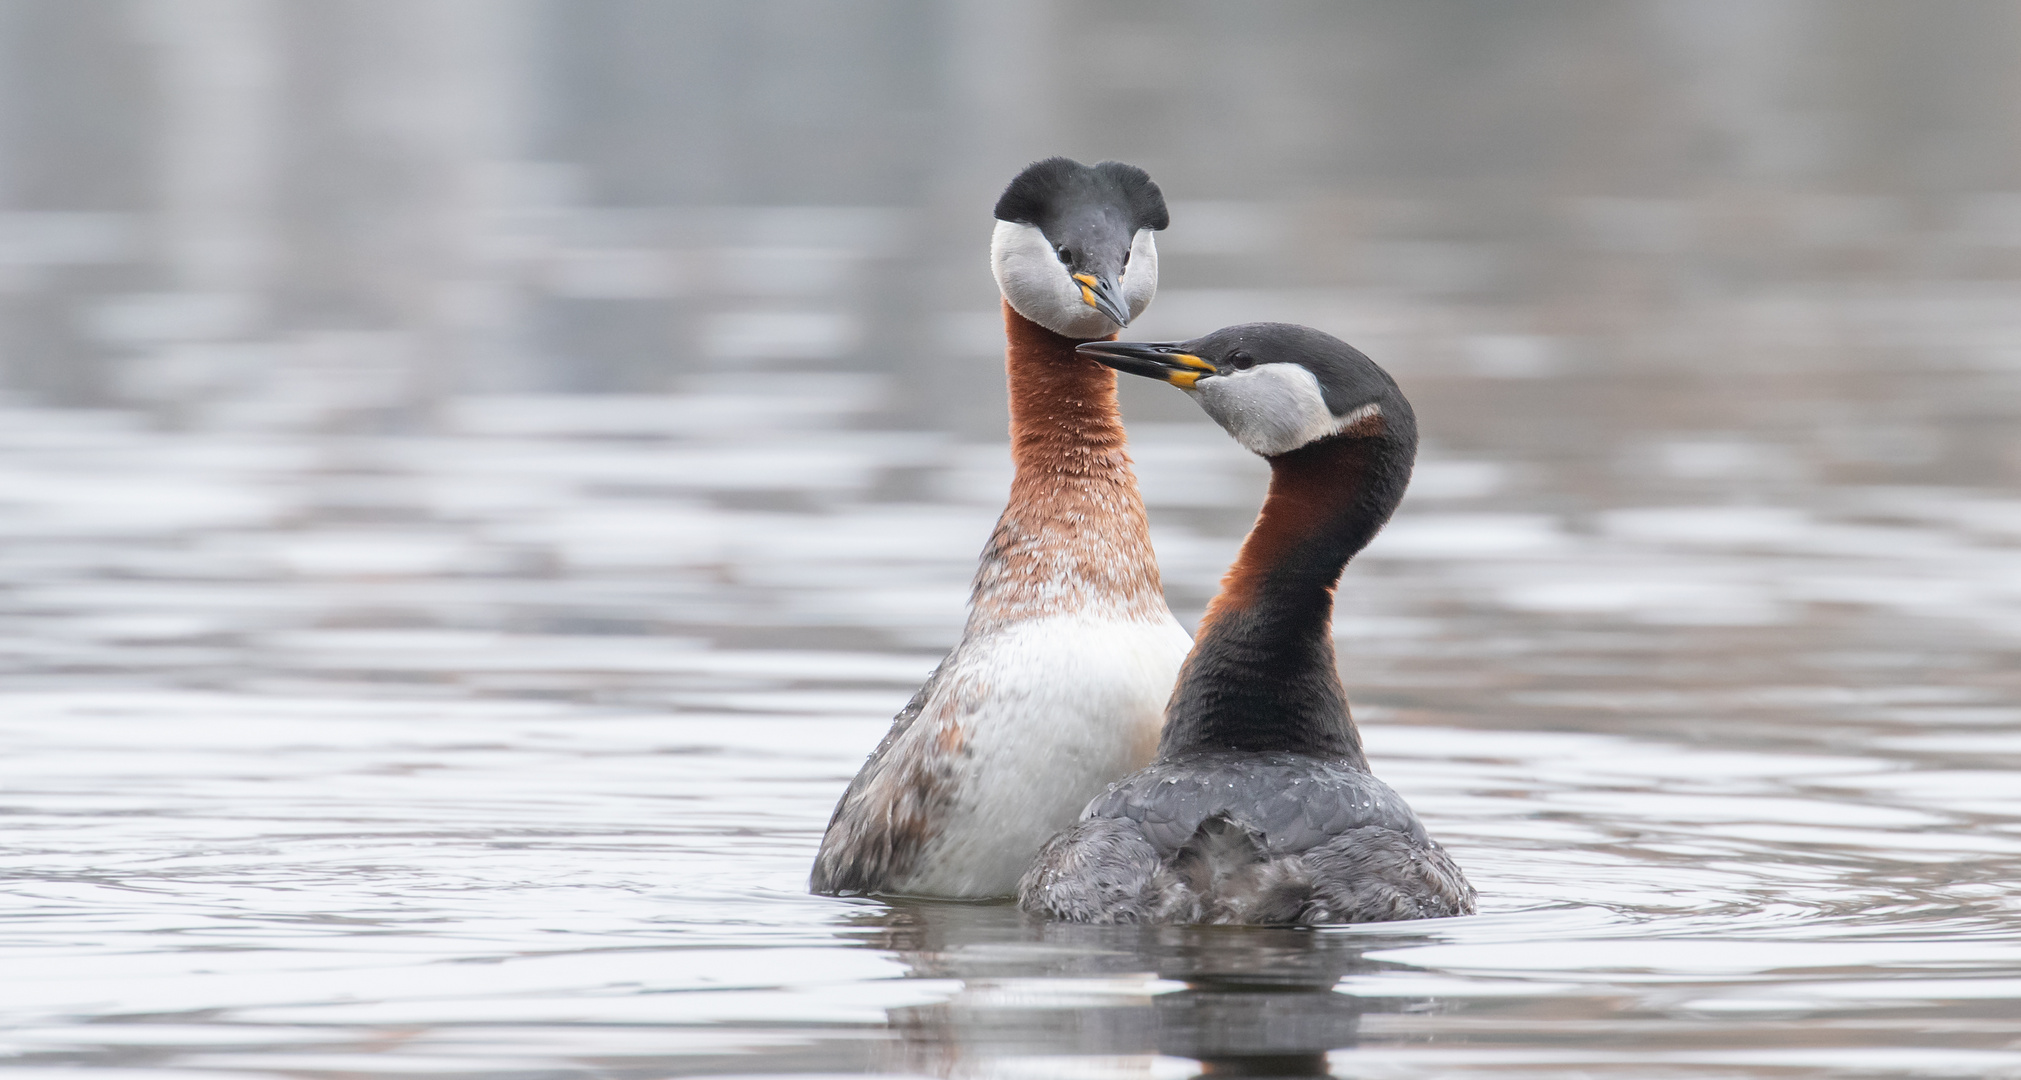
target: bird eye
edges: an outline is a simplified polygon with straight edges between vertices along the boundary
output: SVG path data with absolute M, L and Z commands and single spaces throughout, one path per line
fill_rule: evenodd
M 1061 245 L 1056 248 L 1056 254 L 1062 263 L 1071 264 L 1072 258 L 1072 254 L 1070 248 L 1065 245 Z
M 1227 363 L 1232 367 L 1238 370 L 1247 370 L 1253 367 L 1255 363 L 1254 359 L 1247 354 L 1239 351 L 1230 354 L 1227 359 Z

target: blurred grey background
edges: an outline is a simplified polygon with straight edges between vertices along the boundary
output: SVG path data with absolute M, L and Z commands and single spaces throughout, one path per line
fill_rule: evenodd
M 1887 663 L 2010 670 L 2021 598 L 2021 5 L 2007 0 L 1587 0 L 1202 3 L 1140 0 L 0 0 L 0 673 L 13 685 L 187 684 L 557 695 L 715 708 L 739 679 L 674 647 L 901 650 L 907 686 L 959 632 L 969 575 L 1008 485 L 999 307 L 985 256 L 995 195 L 1025 162 L 1054 153 L 1144 165 L 1171 200 L 1160 296 L 1130 336 L 1180 338 L 1239 321 L 1282 318 L 1334 331 L 1388 366 L 1417 405 L 1425 438 L 1409 500 L 1342 592 L 1356 687 L 1653 669 L 1691 684 L 1777 680 L 1812 662 L 1843 679 Z M 1260 499 L 1263 470 L 1166 386 L 1126 379 L 1124 409 L 1169 596 L 1183 620 L 1203 606 Z
M 1594 0 L 1209 3 L 1093 0 L 3 0 L 0 4 L 0 382 L 19 404 L 140 406 L 182 425 L 425 425 L 443 398 L 466 392 L 665 392 L 698 375 L 787 370 L 869 373 L 878 408 L 903 424 L 983 433 L 1001 426 L 999 332 L 984 252 L 994 194 L 1025 161 L 1055 153 L 1145 165 L 1173 201 L 1163 296 L 1132 336 L 1185 335 L 1235 320 L 1293 318 L 1341 333 L 1399 372 L 1512 380 L 1659 367 L 1686 373 L 1847 372 L 1875 365 L 2021 369 L 2021 6 L 2004 0 Z M 1184 415 L 1176 395 L 1140 395 L 1141 408 Z

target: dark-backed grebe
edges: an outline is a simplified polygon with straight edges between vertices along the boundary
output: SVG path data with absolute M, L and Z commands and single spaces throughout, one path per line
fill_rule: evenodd
M 1162 378 L 1183 387 L 1244 446 L 1267 459 L 1273 471 L 1266 502 L 1204 619 L 1173 696 L 1156 761 L 1095 797 L 1074 826 L 1049 841 L 1018 887 L 1022 907 L 1048 916 L 1086 922 L 1341 923 L 1472 914 L 1476 892 L 1400 796 L 1370 773 L 1336 669 L 1331 630 L 1332 594 L 1345 565 L 1385 525 L 1408 485 L 1418 438 L 1413 410 L 1391 378 L 1359 351 L 1320 331 L 1283 324 L 1248 324 L 1177 344 L 1094 343 L 1078 350 L 1125 372 Z
M 1044 840 L 1069 824 L 1089 798 L 1152 758 L 1176 675 L 1192 643 L 1166 606 L 1115 399 L 1115 371 L 1075 352 L 1077 343 L 1113 334 L 1149 304 L 1158 284 L 1154 231 L 1168 224 L 1162 194 L 1143 170 L 1111 161 L 1090 167 L 1058 157 L 1031 165 L 1012 181 L 997 204 L 991 261 L 1004 299 L 1014 467 L 1010 501 L 981 557 L 963 637 L 899 716 L 836 806 L 810 877 L 815 893 L 1007 898 Z

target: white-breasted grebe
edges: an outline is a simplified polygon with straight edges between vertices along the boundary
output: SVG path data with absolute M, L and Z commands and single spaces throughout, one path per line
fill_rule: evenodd
M 1183 344 L 1090 343 L 1078 351 L 1126 372 L 1165 379 L 1187 390 L 1239 443 L 1270 461 L 1272 475 L 1265 503 L 1198 631 L 1172 699 L 1156 762 L 1113 785 L 1085 808 L 1080 821 L 1049 842 L 1019 884 L 1020 904 L 1029 911 L 1073 921 L 1280 924 L 1343 923 L 1472 914 L 1476 892 L 1400 796 L 1370 773 L 1335 665 L 1330 623 L 1334 589 L 1348 560 L 1371 540 L 1397 508 L 1410 478 L 1418 439 L 1413 409 L 1388 374 L 1353 347 L 1309 327 L 1262 323 L 1230 327 Z
M 811 889 L 822 894 L 879 894 L 972 899 L 1008 897 L 1038 849 L 1106 785 L 1149 762 L 1156 748 L 1167 701 L 1191 641 L 1166 606 L 1116 403 L 1114 370 L 1074 352 L 1079 342 L 1111 335 L 1148 306 L 1158 284 L 1154 232 L 1169 221 L 1161 192 L 1141 169 L 1111 161 L 1091 166 L 1056 157 L 1028 167 L 1010 183 L 996 206 L 991 262 L 1004 299 L 1014 469 L 1010 500 L 981 557 L 963 637 L 897 718 L 836 806 L 812 870 Z

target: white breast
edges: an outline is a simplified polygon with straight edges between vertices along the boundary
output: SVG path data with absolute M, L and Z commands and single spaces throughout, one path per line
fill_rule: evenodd
M 951 744 L 948 724 L 956 728 L 962 748 L 954 765 L 954 795 L 912 877 L 896 891 L 919 895 L 977 898 L 1007 897 L 1043 842 L 1075 820 L 1083 806 L 1112 782 L 1148 763 L 1154 755 L 1166 705 L 1191 641 L 1170 614 L 1152 620 L 1119 620 L 1086 613 L 1027 620 L 963 644 L 940 681 L 941 700 L 930 701 L 920 717 L 921 748 Z

